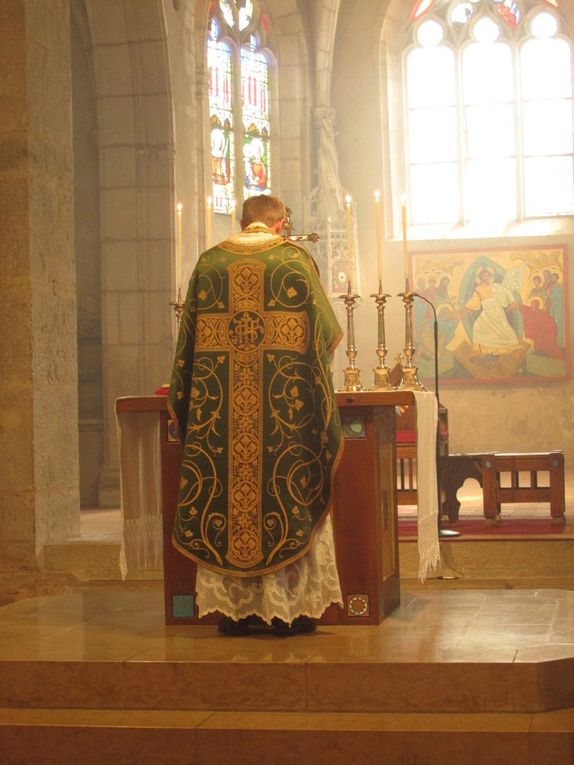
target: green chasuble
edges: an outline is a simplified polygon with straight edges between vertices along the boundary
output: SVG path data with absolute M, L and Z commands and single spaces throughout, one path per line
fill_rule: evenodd
M 341 337 L 341 330 L 319 280 L 316 267 L 308 251 L 264 229 L 268 236 L 237 236 L 203 253 L 191 277 L 180 329 L 168 403 L 185 444 L 173 541 L 177 549 L 200 565 L 239 577 L 266 573 L 292 562 L 308 551 L 318 523 L 329 509 L 333 478 L 342 448 L 341 426 L 331 381 L 330 354 Z

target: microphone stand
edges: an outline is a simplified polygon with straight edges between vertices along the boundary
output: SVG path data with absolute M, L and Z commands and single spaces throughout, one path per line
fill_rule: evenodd
M 438 525 L 439 537 L 449 538 L 460 536 L 460 532 L 452 529 L 443 529 L 441 526 L 441 480 L 442 474 L 440 450 L 440 408 L 439 387 L 438 364 L 438 323 L 436 310 L 434 304 L 427 298 L 419 293 L 415 292 L 413 297 L 418 297 L 430 306 L 433 312 L 434 358 L 435 393 L 439 414 L 439 423 L 437 424 L 436 447 L 437 488 L 438 490 Z

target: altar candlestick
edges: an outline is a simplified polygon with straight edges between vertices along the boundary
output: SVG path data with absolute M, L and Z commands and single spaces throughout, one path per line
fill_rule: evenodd
M 350 195 L 346 195 L 345 199 L 346 209 L 346 218 L 347 240 L 347 253 L 348 271 L 347 276 L 349 288 L 350 289 L 352 278 L 352 245 L 353 241 L 352 232 L 352 224 L 351 207 L 352 199 Z
M 378 270 L 378 277 L 379 289 L 382 284 L 382 240 L 381 217 L 381 197 L 380 193 L 377 189 L 374 193 L 375 203 L 375 215 L 376 237 L 376 247 Z
M 206 218 L 206 248 L 209 248 L 211 246 L 212 232 L 212 197 L 208 195 L 207 199 Z
M 177 205 L 177 232 L 176 255 L 177 290 L 179 295 L 182 285 L 183 252 L 182 216 L 183 205 L 179 202 Z
M 408 253 L 407 230 L 407 205 L 406 196 L 402 194 L 401 199 L 402 227 L 403 255 L 404 274 L 405 280 L 405 285 L 408 285 L 409 270 L 408 265 Z
M 232 201 L 231 206 L 231 233 L 232 237 L 235 233 L 236 225 L 236 203 Z

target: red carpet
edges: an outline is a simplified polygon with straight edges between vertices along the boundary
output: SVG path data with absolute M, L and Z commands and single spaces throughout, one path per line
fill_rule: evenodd
M 504 520 L 499 524 L 491 524 L 480 518 L 460 519 L 457 523 L 445 525 L 444 529 L 451 529 L 460 532 L 460 536 L 453 539 L 459 539 L 463 536 L 485 536 L 494 537 L 518 535 L 522 536 L 533 535 L 561 535 L 565 529 L 565 524 L 553 524 L 549 518 L 514 519 Z M 413 538 L 417 536 L 417 524 L 415 519 L 399 520 L 399 538 Z

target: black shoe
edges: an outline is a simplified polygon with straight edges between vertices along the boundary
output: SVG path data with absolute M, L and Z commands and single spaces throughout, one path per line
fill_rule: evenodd
M 276 617 L 272 619 L 272 625 L 275 636 L 280 637 L 286 637 L 293 636 L 299 634 L 299 630 L 295 623 L 296 620 L 290 625 L 286 622 Z
M 315 620 L 307 616 L 302 615 L 294 619 L 291 625 L 284 621 L 278 618 L 274 618 L 272 621 L 273 630 L 275 635 L 279 637 L 287 637 L 302 634 L 308 634 L 314 632 L 317 626 Z
M 218 626 L 218 631 L 229 636 L 244 636 L 249 635 L 249 631 L 248 620 L 246 619 L 235 620 L 227 616 L 222 618 Z
M 316 621 L 309 617 L 303 615 L 298 617 L 294 620 L 293 625 L 296 625 L 299 633 L 306 634 L 314 632 L 317 628 Z
M 265 621 L 260 617 L 256 615 L 249 615 L 246 620 L 249 627 L 262 628 L 268 627 Z

